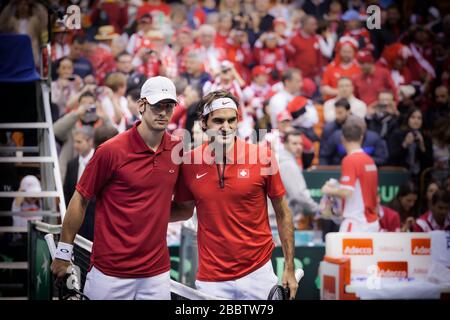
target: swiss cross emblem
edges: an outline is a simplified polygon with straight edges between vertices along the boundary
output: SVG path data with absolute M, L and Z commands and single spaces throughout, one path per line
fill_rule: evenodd
M 249 178 L 249 170 L 247 169 L 239 169 L 238 172 L 238 178 Z

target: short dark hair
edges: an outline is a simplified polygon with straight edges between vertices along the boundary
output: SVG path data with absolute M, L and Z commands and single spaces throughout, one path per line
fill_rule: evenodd
M 205 108 L 206 107 L 210 105 L 215 100 L 221 98 L 229 98 L 233 100 L 238 108 L 239 106 L 239 99 L 229 92 L 225 90 L 220 90 L 216 91 L 213 91 L 204 96 L 201 100 L 197 107 L 197 115 L 199 120 L 202 121 L 206 122 L 208 120 L 209 114 L 205 116 L 203 116 L 203 112 Z
M 437 190 L 433 195 L 431 199 L 432 206 L 439 202 L 443 202 L 447 204 L 450 204 L 450 194 L 448 191 L 444 190 Z
M 94 99 L 95 101 L 96 99 L 95 95 L 91 92 L 90 91 L 86 91 L 80 95 L 78 99 L 78 102 L 81 102 L 82 99 L 86 97 L 90 97 Z
M 302 136 L 302 132 L 298 130 L 292 130 L 287 132 L 286 131 L 284 138 L 284 142 L 286 143 L 288 142 L 290 137 L 293 136 L 300 136 L 300 137 Z
M 139 88 L 135 88 L 131 90 L 125 94 L 130 97 L 133 101 L 138 101 L 140 98 L 140 90 Z
M 287 68 L 282 74 L 282 75 L 281 79 L 284 84 L 287 80 L 291 80 L 292 79 L 294 74 L 297 73 L 301 75 L 302 75 L 301 71 L 300 69 L 292 68 Z
M 87 38 L 83 35 L 75 35 L 72 40 L 72 43 L 75 43 L 76 42 L 80 44 L 84 44 L 87 40 Z
M 341 107 L 345 108 L 348 112 L 350 109 L 350 105 L 347 99 L 345 98 L 341 98 L 339 99 L 335 102 L 335 106 L 336 108 Z
M 359 142 L 361 139 L 363 135 L 363 128 L 359 125 L 354 125 L 356 124 L 352 122 L 354 121 L 346 121 L 342 128 L 342 134 L 345 140 L 349 142 Z
M 124 56 L 128 56 L 132 57 L 133 56 L 126 51 L 123 51 L 121 52 L 117 55 L 115 60 L 118 62 L 120 58 Z
M 117 129 L 110 125 L 106 125 L 104 124 L 94 129 L 94 147 L 96 148 L 103 143 L 118 134 L 118 133 Z

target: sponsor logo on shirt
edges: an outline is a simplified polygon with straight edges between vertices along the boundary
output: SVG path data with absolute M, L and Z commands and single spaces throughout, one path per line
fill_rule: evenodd
M 379 261 L 377 265 L 378 265 L 379 271 L 379 276 L 381 277 L 398 278 L 407 278 L 408 276 L 408 263 L 405 261 Z
M 196 174 L 196 179 L 199 179 L 206 175 L 208 173 L 204 173 L 202 174 L 198 175 L 200 174 Z
M 430 255 L 431 241 L 431 239 L 416 239 L 412 238 L 411 241 L 411 254 L 414 255 Z
M 238 178 L 249 178 L 249 170 L 247 169 L 239 169 L 238 172 Z
M 343 254 L 346 255 L 373 255 L 373 243 L 372 239 L 356 239 L 352 238 L 354 239 L 343 239 Z
M 335 277 L 326 275 L 324 275 L 323 279 L 324 283 L 323 290 L 323 294 L 324 300 L 336 300 L 336 290 Z
M 377 171 L 377 169 L 376 165 L 372 164 L 368 165 L 365 165 L 365 170 L 366 172 L 370 172 Z

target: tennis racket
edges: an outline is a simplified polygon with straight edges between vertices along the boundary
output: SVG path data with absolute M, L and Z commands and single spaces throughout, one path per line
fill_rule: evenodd
M 66 275 L 63 279 L 59 279 L 55 282 L 58 289 L 58 295 L 60 300 L 89 300 L 89 298 L 81 292 L 79 278 L 80 280 L 80 269 L 71 262 L 71 264 L 68 268 Z M 44 237 L 48 246 L 49 250 L 52 260 L 55 260 L 56 247 L 54 239 L 53 234 L 46 234 Z
M 274 286 L 273 286 L 269 293 L 268 300 L 289 300 L 290 292 L 290 291 L 289 287 L 285 288 L 278 284 Z M 299 268 L 295 272 L 295 276 L 297 283 L 300 281 L 304 274 L 303 270 Z

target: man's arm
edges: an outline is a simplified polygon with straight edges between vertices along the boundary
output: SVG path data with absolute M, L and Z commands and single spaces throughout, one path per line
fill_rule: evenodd
M 342 187 L 338 187 L 330 186 L 327 182 L 322 188 L 322 193 L 325 194 L 332 196 L 336 196 L 342 198 L 348 197 L 352 195 L 353 191 L 349 188 Z
M 85 198 L 76 190 L 71 199 L 66 212 L 63 223 L 61 233 L 60 242 L 69 244 L 73 244 L 75 237 L 79 230 L 81 226 L 84 219 L 85 213 L 86 208 L 89 200 Z M 61 278 L 65 275 L 70 262 L 56 258 L 53 262 L 51 266 L 52 271 L 56 277 Z
M 290 290 L 290 299 L 295 299 L 298 284 L 295 278 L 294 261 L 294 254 L 295 250 L 294 243 L 294 230 L 292 214 L 284 197 L 279 197 L 281 198 L 271 199 L 271 200 L 276 216 L 279 234 L 282 245 L 283 254 L 285 259 L 285 264 L 282 281 L 283 287 L 289 286 Z
M 180 203 L 179 203 L 172 201 L 171 209 L 171 213 L 169 222 L 175 222 L 189 219 L 192 217 L 194 208 L 195 206 L 195 202 L 193 201 L 188 201 Z

